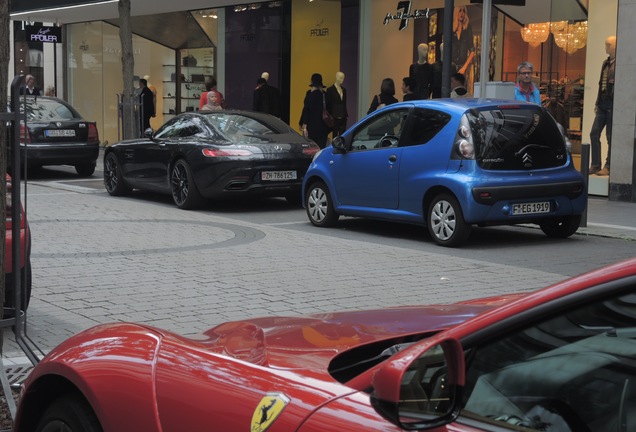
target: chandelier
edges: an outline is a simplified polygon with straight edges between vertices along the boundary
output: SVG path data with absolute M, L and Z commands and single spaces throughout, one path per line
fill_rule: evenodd
M 567 54 L 572 54 L 586 45 L 587 39 L 588 23 L 585 21 L 573 23 L 568 23 L 567 21 L 551 22 L 551 29 L 556 45 L 560 48 L 565 50 Z
M 549 21 L 544 23 L 533 23 L 527 24 L 520 29 L 521 33 L 522 39 L 531 46 L 535 48 L 547 40 L 550 34 L 550 26 L 551 28 Z

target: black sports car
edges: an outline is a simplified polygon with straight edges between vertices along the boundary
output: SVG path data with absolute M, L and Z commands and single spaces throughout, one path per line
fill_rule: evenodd
M 181 209 L 192 209 L 200 207 L 206 199 L 234 196 L 242 194 L 257 194 L 263 196 L 284 196 L 289 202 L 300 203 L 302 180 L 313 157 L 320 150 L 315 143 L 304 138 L 279 119 L 268 114 L 242 111 L 186 112 L 172 118 L 154 133 L 149 128 L 145 138 L 123 141 L 106 148 L 104 156 L 104 182 L 106 190 L 112 195 L 126 195 L 136 188 L 172 194 L 175 204 Z
M 94 173 L 99 152 L 99 135 L 95 122 L 85 120 L 73 107 L 64 101 L 53 97 L 35 96 L 27 96 L 20 100 L 20 112 L 26 112 L 26 125 L 22 122 L 20 131 L 21 153 L 22 162 L 26 156 L 27 165 L 31 167 L 38 167 L 48 165 L 73 165 L 80 176 L 90 176 Z

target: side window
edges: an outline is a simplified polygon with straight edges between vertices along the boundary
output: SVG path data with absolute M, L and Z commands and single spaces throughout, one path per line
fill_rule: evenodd
M 368 123 L 356 132 L 352 139 L 352 151 L 367 150 L 388 147 L 397 147 L 401 136 L 409 113 L 408 109 L 400 109 L 387 112 L 375 117 Z
M 171 137 L 178 136 L 179 130 L 179 126 L 182 121 L 183 120 L 179 118 L 177 118 L 167 123 L 158 130 L 155 136 L 157 138 L 167 138 Z
M 636 294 L 629 294 L 586 305 L 575 310 L 562 312 L 557 317 L 551 318 L 480 347 L 473 348 L 468 356 L 463 414 L 516 430 L 521 426 L 530 430 L 553 431 L 621 431 L 636 430 L 636 364 Z
M 425 144 L 435 137 L 451 119 L 450 115 L 443 112 L 427 109 L 416 108 L 412 114 L 408 134 L 403 140 L 403 146 L 410 146 L 414 145 Z
M 195 135 L 199 132 L 199 128 L 194 124 L 190 121 L 184 121 L 178 126 L 179 131 L 178 136 L 181 137 L 187 137 Z

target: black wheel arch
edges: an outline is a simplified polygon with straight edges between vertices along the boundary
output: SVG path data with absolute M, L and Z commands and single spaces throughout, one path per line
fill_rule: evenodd
M 54 401 L 61 397 L 69 395 L 74 395 L 84 400 L 97 416 L 94 409 L 76 385 L 64 377 L 57 375 L 47 375 L 40 378 L 34 383 L 30 384 L 29 391 L 25 394 L 21 395 L 20 408 L 15 424 L 14 432 L 31 432 L 35 430 L 46 410 Z

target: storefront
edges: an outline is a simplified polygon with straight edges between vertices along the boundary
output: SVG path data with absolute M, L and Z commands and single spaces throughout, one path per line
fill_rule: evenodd
M 157 117 L 151 122 L 156 127 L 175 113 L 198 108 L 198 95 L 204 90 L 203 81 L 214 75 L 230 108 L 251 109 L 253 89 L 262 72 L 269 72 L 269 84 L 279 88 L 283 99 L 283 118 L 296 128 L 311 74 L 321 72 L 325 86 L 332 85 L 336 72 L 344 72 L 348 98 L 349 126 L 365 115 L 384 78 L 392 78 L 399 93 L 402 78 L 409 75 L 409 68 L 418 58 L 418 44 L 428 46 L 428 63 L 440 61 L 446 9 L 444 0 L 415 0 L 408 2 L 393 0 L 360 1 L 356 0 L 326 1 L 282 0 L 134 17 L 135 76 L 150 75 L 150 81 L 157 89 Z M 618 34 L 617 63 L 617 82 L 620 78 L 621 48 L 627 53 L 632 49 L 625 42 L 635 30 L 628 24 L 623 26 L 623 36 L 617 28 L 618 0 L 538 0 L 519 6 L 495 0 L 490 19 L 490 44 L 486 72 L 480 68 L 483 7 L 478 1 L 456 0 L 452 15 L 455 28 L 457 11 L 464 7 L 467 19 L 462 26 L 464 48 L 461 55 L 472 52 L 472 59 L 461 58 L 456 46 L 452 46 L 453 63 L 464 63 L 470 93 L 483 76 L 489 81 L 516 82 L 518 64 L 526 60 L 534 64 L 534 81 L 540 89 L 543 103 L 566 128 L 577 152 L 590 139 L 601 66 L 607 56 L 604 41 L 609 36 Z M 117 139 L 117 93 L 121 92 L 121 71 L 117 19 L 64 25 L 64 49 L 58 49 L 58 57 L 64 66 L 63 95 L 87 117 L 99 119 L 103 140 L 111 142 Z M 634 107 L 615 111 L 611 177 L 590 176 L 590 193 L 621 200 L 634 200 Z M 633 89 L 631 57 L 627 54 L 622 75 Z M 621 7 L 626 21 L 633 13 L 635 0 Z M 602 161 L 607 155 L 608 143 L 604 132 L 601 139 Z M 628 107 L 634 104 L 622 93 L 619 97 Z

